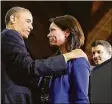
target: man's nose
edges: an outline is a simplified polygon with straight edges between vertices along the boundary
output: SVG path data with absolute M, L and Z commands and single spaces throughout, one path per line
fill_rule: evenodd
M 30 30 L 33 30 L 33 25 L 31 23 L 29 26 Z
M 96 52 L 97 53 L 94 53 L 93 57 L 95 58 L 99 56 L 100 55 Z
M 31 23 L 30 29 L 33 30 L 33 25 Z

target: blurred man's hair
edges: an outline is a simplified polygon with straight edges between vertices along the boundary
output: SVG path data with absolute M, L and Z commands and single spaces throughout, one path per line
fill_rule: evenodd
M 92 47 L 97 47 L 95 46 L 101 45 L 108 51 L 111 56 L 112 56 L 112 47 L 110 43 L 104 40 L 95 40 L 97 41 L 93 42 Z

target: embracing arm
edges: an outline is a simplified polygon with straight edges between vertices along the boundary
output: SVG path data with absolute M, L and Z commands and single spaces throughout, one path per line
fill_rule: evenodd
M 9 31 L 3 34 L 2 35 L 1 43 L 2 53 L 2 59 L 10 70 L 13 70 L 10 72 L 15 73 L 22 73 L 33 76 L 41 76 L 48 75 L 52 74 L 65 73 L 66 69 L 66 65 L 63 55 L 56 56 L 52 57 L 50 57 L 47 59 L 41 59 L 33 60 L 28 52 L 26 48 L 23 40 L 20 36 L 19 33 L 13 30 L 9 30 Z
M 84 52 L 80 50 L 78 51 L 73 51 L 70 53 L 60 55 L 52 57 L 50 57 L 47 59 L 41 59 L 33 60 L 30 55 L 26 49 L 23 39 L 20 37 L 19 33 L 14 30 L 7 30 L 9 31 L 3 34 L 6 34 L 2 36 L 2 55 L 5 62 L 12 71 L 15 71 L 16 73 L 21 71 L 22 72 L 23 72 L 29 75 L 38 76 L 51 75 L 61 73 L 65 73 L 66 71 L 66 62 L 64 61 L 67 61 L 71 59 L 79 57 L 79 54 L 81 57 L 81 52 L 83 57 L 85 56 L 83 54 Z

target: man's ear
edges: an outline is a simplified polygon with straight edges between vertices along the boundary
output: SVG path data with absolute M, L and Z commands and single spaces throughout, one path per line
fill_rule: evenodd
M 10 16 L 10 21 L 11 23 L 15 23 L 16 21 L 16 17 L 13 15 Z
M 69 34 L 70 36 L 70 31 L 71 30 L 67 29 L 65 31 L 65 38 L 68 38 Z

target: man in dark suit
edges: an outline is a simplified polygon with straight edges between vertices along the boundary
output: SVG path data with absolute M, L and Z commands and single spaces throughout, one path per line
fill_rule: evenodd
M 66 64 L 65 64 L 68 60 L 79 57 L 86 57 L 86 55 L 82 50 L 78 49 L 68 53 L 52 57 L 50 57 L 47 59 L 33 60 L 30 55 L 26 48 L 23 38 L 28 38 L 30 32 L 33 28 L 32 23 L 33 19 L 32 15 L 30 11 L 24 8 L 20 7 L 12 7 L 7 13 L 5 17 L 6 29 L 3 30 L 1 34 L 1 53 L 2 59 L 1 57 L 2 63 L 2 69 L 1 73 L 2 77 L 2 104 L 40 104 L 40 90 L 38 86 L 38 82 L 40 78 L 40 76 L 43 76 L 57 74 L 64 74 L 66 71 Z M 32 100 L 33 98 L 33 102 Z
M 93 73 L 94 76 L 94 71 L 97 70 L 101 69 L 99 67 L 103 65 L 103 63 L 107 63 L 112 57 L 112 47 L 110 43 L 104 40 L 98 40 L 94 41 L 91 45 L 92 59 L 94 60 L 92 60 L 94 65 L 95 66 L 91 65 L 91 74 Z M 89 97 L 91 101 L 91 94 L 92 94 L 91 91 L 95 89 L 91 89 L 91 83 L 94 83 L 92 82 L 91 81 L 91 76 L 90 77 L 90 82 L 91 82 L 89 88 L 89 95 L 90 97 Z

